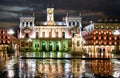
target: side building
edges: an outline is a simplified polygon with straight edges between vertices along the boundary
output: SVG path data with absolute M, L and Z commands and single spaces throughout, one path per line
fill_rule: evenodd
M 83 39 L 85 40 L 84 47 L 85 50 L 88 54 L 93 55 L 97 55 L 108 56 L 112 53 L 111 52 L 115 51 L 120 50 L 120 24 L 118 23 L 91 23 L 91 24 L 83 28 L 84 31 L 82 33 Z
M 12 34 L 14 34 L 14 31 L 13 33 L 12 29 L 7 30 L 9 29 L 0 29 L 0 57 L 4 57 L 7 58 L 7 52 L 9 54 L 14 52 L 15 47 L 16 49 L 17 39 L 15 37 L 14 38 Z
M 13 38 L 9 33 L 8 35 L 8 30 L 4 29 L 1 29 L 0 32 L 0 51 L 7 50 L 7 48 L 11 48 L 10 44 L 14 41 L 12 41 L 13 39 L 11 38 Z

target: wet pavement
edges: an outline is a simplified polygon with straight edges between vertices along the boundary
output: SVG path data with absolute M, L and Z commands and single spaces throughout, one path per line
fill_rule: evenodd
M 83 57 L 80 56 L 80 59 L 76 59 L 72 58 L 72 59 L 67 58 L 72 56 L 70 55 L 65 52 L 61 53 L 59 52 L 55 54 L 56 53 L 48 53 L 50 52 L 44 53 L 28 52 L 26 53 L 21 53 L 20 58 L 12 58 L 12 59 L 5 62 L 4 68 L 1 67 L 0 69 L 2 70 L 0 73 L 0 78 L 119 78 L 120 76 L 120 60 L 114 59 L 81 59 L 82 58 L 86 58 L 85 56 Z M 32 57 L 27 59 L 25 58 L 21 59 L 21 57 Z M 47 57 L 51 57 L 48 59 L 46 59 L 41 58 L 43 56 L 44 58 Z M 56 57 L 60 59 L 51 59 L 54 58 L 55 58 Z M 37 57 L 38 57 L 40 58 L 36 58 Z M 63 57 L 61 58 L 59 57 Z M 64 60 L 63 58 L 64 57 Z

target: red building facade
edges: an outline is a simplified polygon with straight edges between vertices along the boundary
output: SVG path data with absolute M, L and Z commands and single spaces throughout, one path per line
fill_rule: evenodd
M 8 47 L 10 47 L 8 46 L 12 43 L 12 39 L 13 40 L 11 35 L 7 33 L 7 30 L 1 29 L 0 32 L 0 50 L 3 50 L 3 47 L 6 47 L 4 48 Z
M 90 53 L 92 55 L 102 55 L 100 54 L 107 56 L 105 55 L 109 56 L 110 52 L 113 52 L 111 51 L 116 50 L 116 45 L 120 51 L 120 35 L 115 34 L 113 33 L 117 30 L 120 34 L 119 30 L 120 28 L 120 24 L 116 23 L 93 23 L 95 24 L 91 24 L 87 26 L 84 28 L 84 32 L 82 34 L 84 41 L 85 39 L 84 47 L 88 53 Z

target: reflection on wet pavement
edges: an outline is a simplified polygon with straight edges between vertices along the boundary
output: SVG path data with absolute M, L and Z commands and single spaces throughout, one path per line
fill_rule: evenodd
M 13 59 L 7 62 L 6 63 L 6 68 L 2 74 L 2 76 L 0 78 L 82 78 L 83 76 L 87 78 L 104 78 L 115 78 L 113 77 L 119 78 L 120 76 L 120 64 L 118 60 L 115 60 L 118 62 L 116 62 L 112 60 L 90 60 L 74 59 L 22 59 L 18 58 L 20 59 Z M 36 53 L 28 53 L 25 55 L 32 57 L 36 57 Z M 115 69 L 116 68 L 118 69 Z

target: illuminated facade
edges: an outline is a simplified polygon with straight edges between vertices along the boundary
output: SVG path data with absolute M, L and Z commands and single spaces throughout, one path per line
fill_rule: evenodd
M 43 25 L 39 26 L 35 26 L 34 20 L 35 22 L 35 18 L 34 16 L 28 17 L 20 16 L 20 23 L 19 27 L 20 31 L 19 35 L 20 41 L 20 50 L 23 51 L 27 50 L 30 51 L 69 51 L 73 50 L 75 51 L 79 51 L 80 47 L 81 31 L 82 26 L 81 23 L 81 19 L 83 18 L 79 17 L 81 16 L 75 17 L 66 16 L 65 21 L 66 22 L 55 22 L 54 19 L 54 8 L 47 8 L 47 22 L 44 22 Z M 74 45 L 73 43 L 77 43 L 79 45 Z M 74 40 L 71 39 L 74 38 Z M 79 36 L 74 36 L 77 35 Z M 78 41 L 75 41 L 76 40 Z
M 120 24 L 118 23 L 91 23 L 91 24 L 85 27 L 84 27 L 83 31 L 84 30 L 82 33 L 82 35 L 85 41 L 84 47 L 87 53 L 90 53 L 92 55 L 103 55 L 105 56 L 103 57 L 108 56 L 112 53 L 109 53 L 116 49 L 117 46 L 120 51 L 120 35 L 115 35 L 114 33 L 116 30 L 119 34 L 120 32 Z

